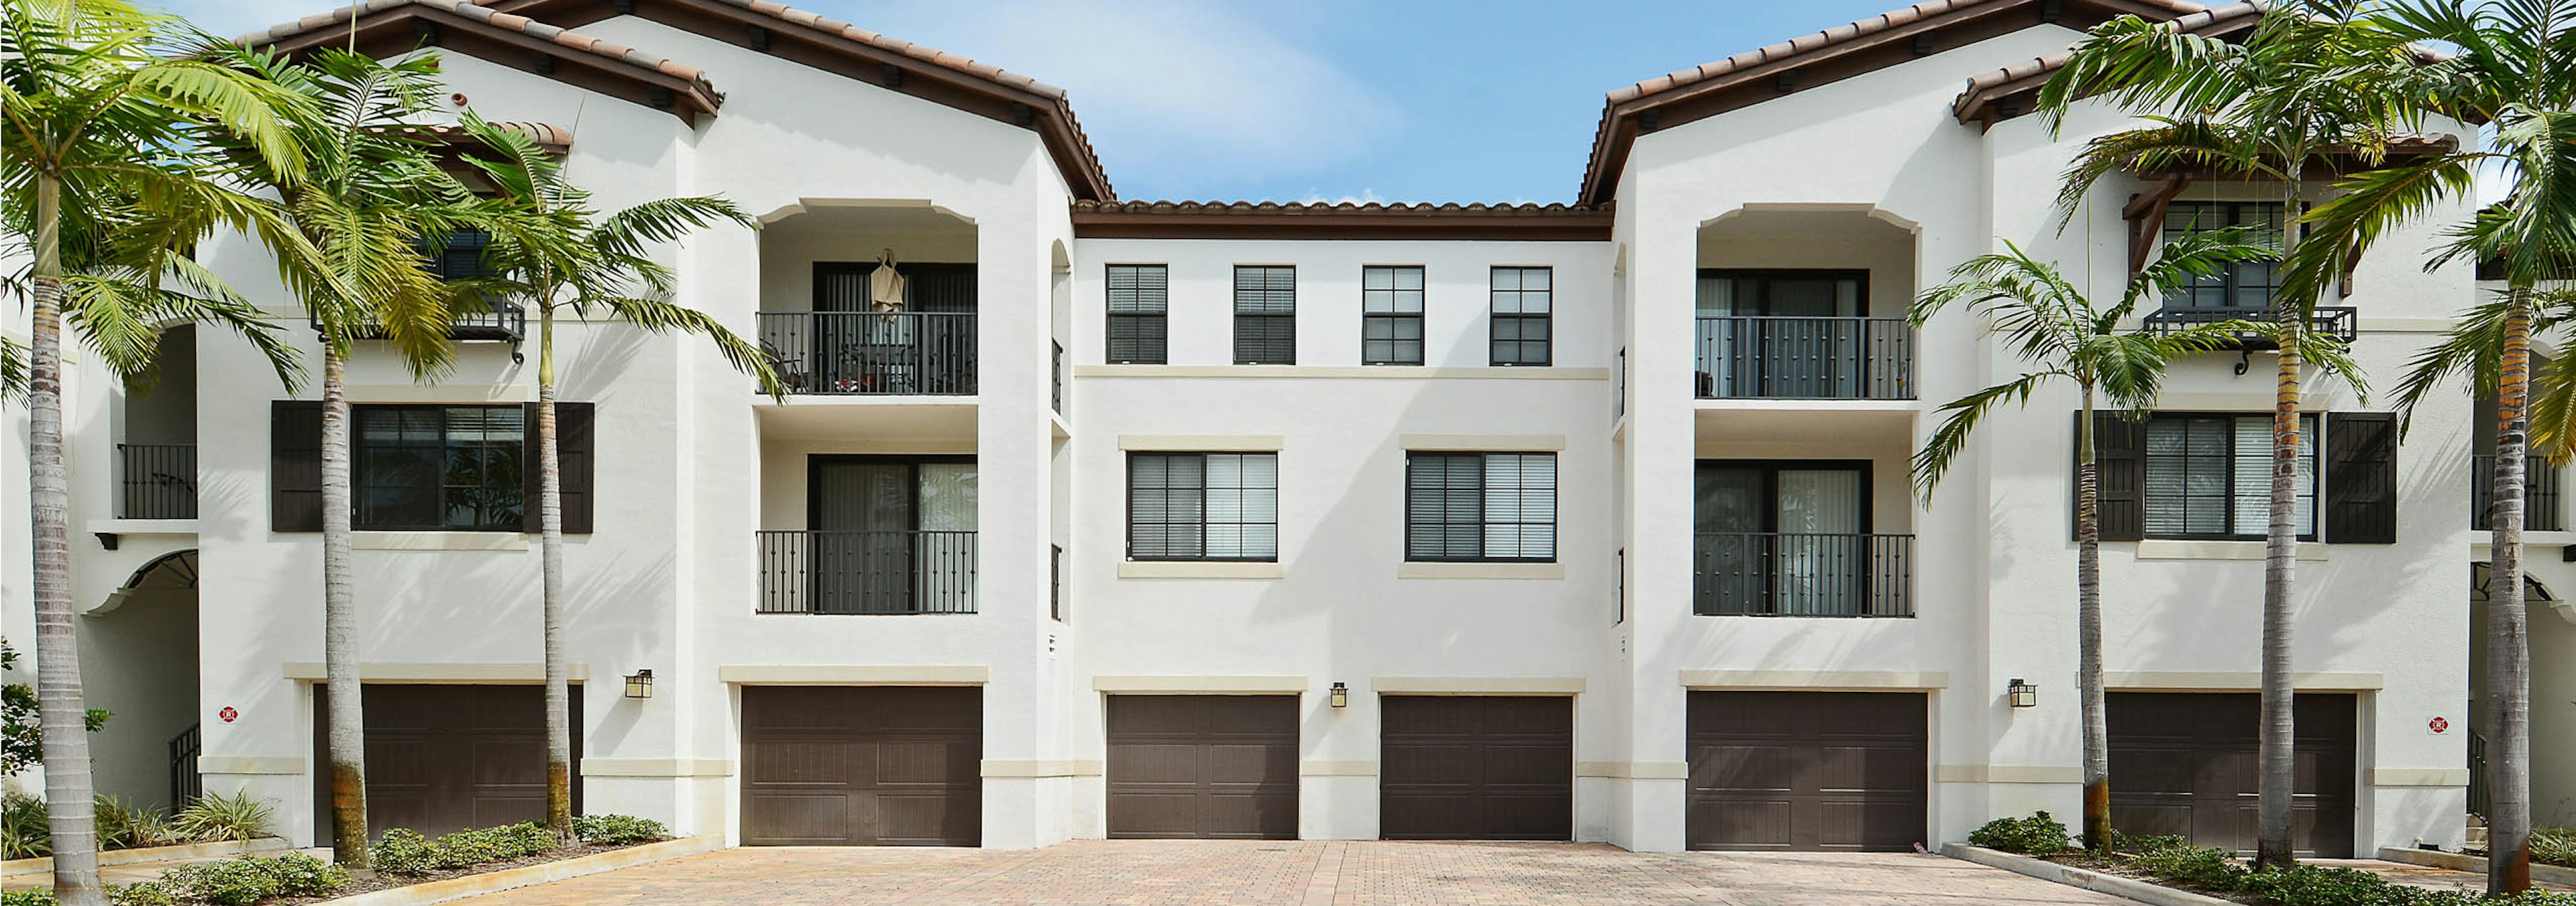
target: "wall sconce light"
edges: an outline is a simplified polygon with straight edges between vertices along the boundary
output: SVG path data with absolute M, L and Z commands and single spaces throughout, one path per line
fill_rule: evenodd
M 2008 685 L 2008 697 L 2012 709 L 2036 707 L 2038 693 L 2037 688 L 2020 678 L 2012 678 Z
M 1348 690 L 1346 684 L 1342 682 L 1334 682 L 1329 691 L 1329 705 L 1333 708 L 1345 708 L 1348 703 Z
M 633 674 L 625 677 L 624 696 L 631 699 L 647 699 L 651 697 L 653 674 L 650 669 L 640 669 Z

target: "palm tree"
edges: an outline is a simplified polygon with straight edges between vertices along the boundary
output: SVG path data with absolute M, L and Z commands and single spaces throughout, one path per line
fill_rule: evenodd
M 2564 461 L 2576 428 L 2576 374 L 2554 364 L 2536 377 L 2529 352 L 2533 336 L 2568 322 L 2567 296 L 2543 292 L 2540 285 L 2576 271 L 2576 3 L 2568 0 L 2490 0 L 2476 4 L 2411 0 L 2381 12 L 2375 22 L 2396 39 L 2445 45 L 2452 52 L 2430 66 L 2428 105 L 2462 121 L 2484 124 L 2484 147 L 2454 150 L 2353 176 L 2341 184 L 2344 194 L 2311 214 L 2320 234 L 2368 240 L 2437 206 L 2471 198 L 2478 169 L 2500 167 L 2510 184 L 2505 198 L 2452 228 L 2428 268 L 2465 260 L 2502 262 L 2508 290 L 2471 310 L 2445 341 L 2418 354 L 2399 393 L 2406 412 L 2448 381 L 2463 374 L 2497 398 L 2495 493 L 2490 519 L 2492 562 L 2486 633 L 2489 758 L 2489 893 L 2514 894 L 2529 888 L 2529 655 L 2522 564 L 2526 450 L 2538 449 Z M 2301 260 L 2293 268 L 2323 269 L 2328 262 Z
M 568 311 L 581 318 L 598 309 L 652 333 L 675 331 L 707 337 L 733 368 L 755 377 L 764 391 L 783 401 L 787 390 L 759 348 L 734 334 L 711 315 L 670 302 L 674 271 L 651 257 L 654 247 L 722 222 L 756 228 L 756 222 L 725 200 L 709 197 L 663 198 L 604 215 L 592 207 L 588 194 L 565 177 L 561 165 L 523 133 L 491 124 L 468 112 L 466 127 L 495 153 L 491 159 L 468 157 L 498 188 L 486 261 L 500 276 L 484 285 L 485 291 L 525 301 L 539 316 L 538 420 L 542 573 L 542 635 L 545 684 L 548 826 L 563 838 L 571 835 L 571 737 L 564 631 L 561 481 L 555 411 L 558 384 L 554 326 L 559 313 Z
M 2069 382 L 2080 392 L 2082 416 L 2077 425 L 2078 489 L 2076 520 L 2078 545 L 2079 687 L 2083 725 L 2084 785 L 2083 841 L 2088 850 L 2110 851 L 2108 752 L 2101 640 L 2098 483 L 2094 432 L 2097 394 L 2116 409 L 2138 418 L 2153 407 L 2172 359 L 2185 354 L 2220 349 L 2263 327 L 2243 320 L 2204 324 L 2169 333 L 2119 331 L 2144 301 L 2196 277 L 2217 273 L 2230 263 L 2264 257 L 2269 249 L 2247 242 L 2241 229 L 2189 233 L 2130 279 L 2119 301 L 2106 309 L 2089 299 L 2052 264 L 2034 260 L 2007 240 L 2007 252 L 1974 258 L 1951 271 L 1951 282 L 1925 292 L 1915 303 L 1909 317 L 1918 328 L 1943 309 L 1964 302 L 2027 363 L 2038 369 L 2007 383 L 1977 391 L 1941 407 L 1948 416 L 1913 459 L 1912 478 L 1925 504 L 1985 416 L 2008 400 L 2025 406 L 2040 387 Z
M 2356 19 L 2367 0 L 2297 0 L 2272 7 L 2242 45 L 2190 34 L 2174 25 L 2125 16 L 2094 28 L 2041 90 L 2038 105 L 2054 130 L 2077 103 L 2094 98 L 2146 119 L 2150 125 L 2089 140 L 2066 175 L 2059 206 L 2066 217 L 2105 179 L 2117 174 L 2208 175 L 2276 184 L 2282 194 L 2284 224 L 2298 217 L 2310 168 L 2327 155 L 2347 155 L 2373 166 L 2385 159 L 2391 142 L 2420 116 L 2420 56 L 2413 48 Z M 2293 788 L 2292 583 L 2296 552 L 2302 358 L 2312 348 L 2309 327 L 2317 301 L 2332 284 L 2304 271 L 2283 282 L 2265 328 L 2278 342 L 2262 638 L 2258 867 L 2279 868 L 2293 863 L 2290 833 Z M 2285 228 L 2278 237 L 2284 255 L 2295 255 L 2299 231 Z
M 62 415 L 63 329 L 69 322 L 112 367 L 150 358 L 136 340 L 173 313 L 199 312 L 260 337 L 254 311 L 217 312 L 190 299 L 228 308 L 240 301 L 221 292 L 206 300 L 184 291 L 207 277 L 179 251 L 218 224 L 274 235 L 250 199 L 223 190 L 218 168 L 196 152 L 210 136 L 237 138 L 266 163 L 291 172 L 299 160 L 279 113 L 291 100 L 238 70 L 187 54 L 197 40 L 181 38 L 172 19 L 139 11 L 122 0 L 15 0 L 0 11 L 0 170 L 11 227 L 33 243 L 27 285 L 33 323 L 26 358 L 36 654 L 55 892 L 66 905 L 93 906 L 104 902 L 97 871 L 93 796 L 71 595 Z
M 433 109 L 440 90 L 435 56 L 425 55 L 390 64 L 338 49 L 321 49 L 300 65 L 266 53 L 232 47 L 229 57 L 305 100 L 290 132 L 305 161 L 301 170 L 250 167 L 249 180 L 276 193 L 279 216 L 320 255 L 310 260 L 280 257 L 280 268 L 322 341 L 322 513 L 328 748 L 335 861 L 357 868 L 369 865 L 357 617 L 351 566 L 350 416 L 342 377 L 352 341 L 362 335 L 385 338 L 417 378 L 434 378 L 450 365 L 450 288 L 422 265 L 422 248 L 439 244 L 451 229 L 471 222 L 477 211 L 462 184 L 438 167 L 414 132 L 398 127 Z

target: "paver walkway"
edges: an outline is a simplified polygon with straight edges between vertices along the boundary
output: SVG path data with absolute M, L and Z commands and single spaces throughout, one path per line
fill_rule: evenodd
M 748 903 L 782 906 L 1084 906 L 1394 906 L 1550 906 L 1588 904 L 1723 904 L 1727 906 L 2135 906 L 2129 901 L 1938 856 L 1905 854 L 1632 853 L 1601 844 L 1177 841 L 1075 841 L 1035 851 L 993 852 L 972 849 L 746 848 L 728 850 L 458 901 L 469 906 L 695 906 Z

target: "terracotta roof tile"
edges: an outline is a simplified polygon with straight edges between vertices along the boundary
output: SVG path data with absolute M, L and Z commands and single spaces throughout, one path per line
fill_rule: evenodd
M 366 0 L 360 3 L 237 37 L 235 42 L 252 47 L 278 43 L 329 27 L 347 23 L 353 18 L 415 4 L 504 30 L 512 31 L 690 82 L 712 103 L 720 103 L 722 97 L 700 69 L 571 31 L 521 15 L 497 12 L 488 6 L 498 0 Z
M 1963 122 L 1977 115 L 1984 105 L 1996 99 L 1995 93 L 2032 79 L 2044 77 L 2060 69 L 2071 55 L 2069 51 L 2061 50 L 2033 58 L 2017 61 L 2000 68 L 1976 74 L 1969 79 L 1966 88 L 1953 103 L 1954 114 Z M 2172 19 L 2175 27 L 2188 33 L 2205 34 L 2226 32 L 2258 20 L 2262 14 L 2262 8 L 2254 2 L 2237 2 L 2198 11 Z

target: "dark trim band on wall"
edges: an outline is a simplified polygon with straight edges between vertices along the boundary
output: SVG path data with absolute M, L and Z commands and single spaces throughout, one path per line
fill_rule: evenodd
M 1391 240 L 1610 241 L 1615 213 L 1609 204 L 1594 206 L 1540 205 L 1221 203 L 1156 201 L 1108 202 L 1076 201 L 1070 210 L 1075 233 L 1078 238 Z

